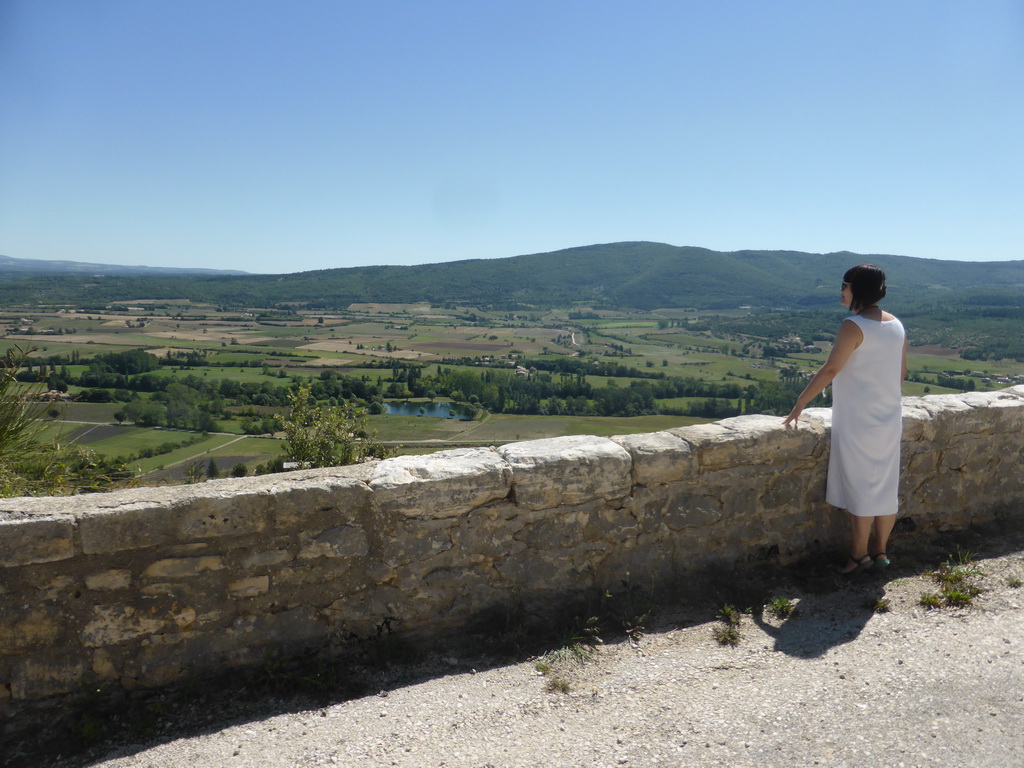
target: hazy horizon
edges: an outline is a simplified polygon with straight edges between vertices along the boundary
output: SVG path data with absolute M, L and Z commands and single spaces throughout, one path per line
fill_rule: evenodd
M 246 274 L 259 275 L 290 274 L 327 269 L 339 269 L 363 267 L 420 266 L 434 264 L 476 260 L 476 256 L 444 261 L 399 264 L 377 264 L 351 265 L 335 267 L 317 267 L 290 271 L 266 272 L 236 269 L 232 267 L 222 267 L 215 264 L 198 267 L 175 267 L 179 269 L 196 269 L 220 271 L 233 271 Z M 825 256 L 837 253 L 851 253 L 856 256 L 871 257 L 883 257 L 918 258 L 926 260 L 980 264 L 1004 264 L 1013 261 L 1024 261 L 1024 259 L 1014 259 L 982 261 L 947 259 L 930 259 L 926 257 L 909 257 L 902 254 L 888 254 L 876 253 L 868 254 L 845 251 L 822 253 L 800 252 L 789 249 L 750 249 L 742 248 L 735 251 L 714 251 L 718 253 L 733 253 L 749 251 L 756 252 L 794 252 Z M 103 266 L 137 267 L 144 268 L 164 268 L 165 265 L 159 265 L 132 263 L 117 264 L 93 261 L 82 262 L 72 259 L 25 259 L 0 253 L 0 257 L 20 259 L 24 261 L 65 262 Z M 536 254 L 515 254 L 511 256 L 499 256 L 489 257 L 495 259 L 514 258 L 521 256 L 541 255 L 549 253 L 553 254 L 561 251 L 605 245 L 614 245 L 614 243 L 589 243 L 578 246 L 572 246 L 554 251 L 543 251 Z M 674 247 L 685 247 L 704 248 L 701 246 L 678 246 L 674 244 L 662 243 Z

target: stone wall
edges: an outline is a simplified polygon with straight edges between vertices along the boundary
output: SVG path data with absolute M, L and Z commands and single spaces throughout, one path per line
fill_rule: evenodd
M 292 653 L 355 635 L 370 636 L 387 616 L 409 636 L 436 637 L 465 625 L 488 608 L 510 599 L 552 605 L 573 592 L 621 582 L 655 583 L 709 566 L 738 567 L 766 558 L 785 562 L 845 543 L 847 525 L 843 515 L 823 502 L 831 411 L 811 408 L 799 429 L 785 429 L 777 417 L 751 416 L 654 433 L 610 438 L 577 436 L 403 457 L 367 465 L 73 497 L 0 500 L 0 712 L 11 714 L 99 683 L 133 688 L 159 686 L 227 667 L 261 662 L 269 651 Z M 1002 391 L 905 399 L 901 513 L 922 529 L 951 529 L 1021 512 L 1024 495 L 1024 386 Z

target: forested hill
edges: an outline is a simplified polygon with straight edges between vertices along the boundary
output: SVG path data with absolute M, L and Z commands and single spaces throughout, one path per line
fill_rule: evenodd
M 354 302 L 455 302 L 505 307 L 567 305 L 572 302 L 643 309 L 663 307 L 729 308 L 747 304 L 760 307 L 808 307 L 835 303 L 841 276 L 847 267 L 864 262 L 876 263 L 887 271 L 891 292 L 919 301 L 934 296 L 936 303 L 973 295 L 993 304 L 1019 303 L 1024 281 L 1024 262 L 956 262 L 887 255 L 860 255 L 851 253 L 813 254 L 789 251 L 751 251 L 721 252 L 649 242 L 626 242 L 574 248 L 550 253 L 412 266 L 356 267 L 277 275 L 207 276 L 60 276 L 7 277 L 0 285 L 0 301 L 9 306 L 30 303 L 100 304 L 140 298 L 186 298 L 228 306 L 273 306 L 292 302 L 316 309 L 343 308 Z

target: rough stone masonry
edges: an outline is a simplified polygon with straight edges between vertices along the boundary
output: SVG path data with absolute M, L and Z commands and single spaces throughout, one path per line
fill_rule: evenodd
M 358 466 L 69 497 L 0 499 L 0 709 L 11 731 L 20 715 L 99 683 L 130 688 L 162 686 L 229 666 L 259 663 L 269 653 L 329 648 L 340 637 L 371 635 L 387 616 L 410 637 L 435 638 L 465 625 L 504 600 L 548 606 L 582 590 L 619 583 L 627 574 L 634 583 L 653 584 L 707 567 L 739 567 L 765 558 L 786 562 L 846 541 L 846 520 L 823 501 L 831 411 L 809 408 L 799 429 L 783 429 L 780 417 L 744 416 L 710 424 L 611 438 L 576 436 L 402 457 Z M 1024 494 L 1024 386 L 994 392 L 905 398 L 901 513 L 923 530 L 949 530 L 1020 513 Z

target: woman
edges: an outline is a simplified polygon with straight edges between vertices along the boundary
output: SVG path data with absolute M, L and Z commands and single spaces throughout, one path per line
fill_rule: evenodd
M 831 446 L 826 497 L 827 503 L 848 510 L 851 526 L 850 560 L 839 571 L 845 574 L 890 564 L 885 550 L 896 519 L 902 425 L 901 385 L 906 376 L 907 338 L 899 320 L 876 305 L 886 294 L 885 272 L 873 265 L 865 264 L 851 268 L 844 276 L 840 303 L 854 313 L 843 321 L 828 359 L 804 389 L 783 425 L 796 425 L 802 410 L 831 382 L 833 386 Z M 869 542 L 873 524 L 875 541 Z

